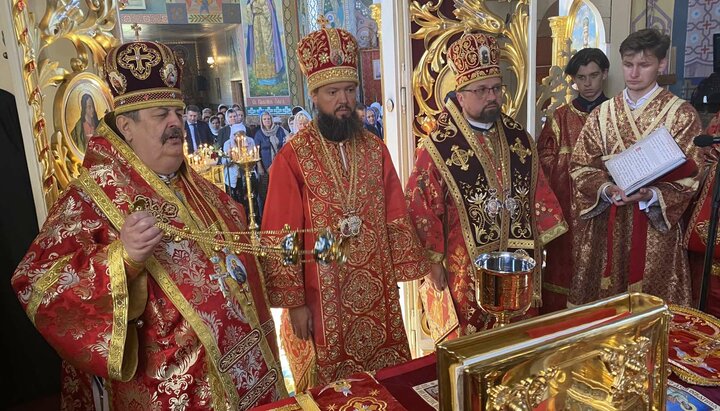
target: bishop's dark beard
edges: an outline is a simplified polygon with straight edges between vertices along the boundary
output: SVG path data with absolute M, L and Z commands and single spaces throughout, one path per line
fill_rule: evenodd
M 316 114 L 318 128 L 322 136 L 327 139 L 334 142 L 341 142 L 362 135 L 364 128 L 362 122 L 356 112 L 352 110 L 350 115 L 346 117 L 338 118 L 333 115 L 328 115 L 319 111 Z

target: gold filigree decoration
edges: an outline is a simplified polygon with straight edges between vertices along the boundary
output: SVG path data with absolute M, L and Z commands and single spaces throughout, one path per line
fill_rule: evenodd
M 695 229 L 703 245 L 707 245 L 707 241 L 709 234 L 709 221 L 702 221 L 697 224 Z M 720 231 L 716 234 L 715 245 L 720 245 Z
M 564 67 L 571 56 L 571 46 L 572 40 L 565 37 L 565 19 L 551 20 L 551 24 L 553 41 L 553 66 L 550 67 L 548 76 L 542 79 L 537 87 L 536 108 L 536 113 L 543 113 L 543 116 L 537 116 L 535 127 L 536 135 L 538 135 L 541 127 L 543 118 L 548 119 L 552 117 L 555 110 L 562 105 L 568 103 L 575 98 L 576 92 L 573 88 L 569 77 L 564 72 Z
M 474 156 L 473 150 L 467 150 L 461 149 L 456 145 L 451 146 L 451 154 L 450 158 L 446 160 L 446 165 L 450 166 L 454 165 L 460 167 L 462 171 L 467 171 L 469 167 L 469 159 Z
M 92 58 L 94 71 L 101 71 L 104 58 L 107 50 L 119 42 L 111 33 L 116 24 L 116 16 L 115 0 L 85 0 L 82 9 L 79 1 L 51 0 L 46 2 L 40 21 L 36 22 L 34 13 L 30 11 L 30 4 L 25 0 L 13 0 L 13 22 L 16 39 L 23 52 L 22 63 L 25 90 L 32 120 L 34 145 L 36 158 L 40 166 L 44 201 L 48 208 L 57 200 L 59 191 L 67 187 L 71 179 L 78 175 L 78 168 L 81 160 L 73 153 L 61 131 L 52 134 L 52 144 L 47 129 L 48 123 L 56 125 L 56 121 L 47 118 L 44 107 L 45 97 L 49 89 L 61 86 L 76 74 L 88 70 Z M 76 55 L 70 58 L 70 70 L 62 67 L 59 61 L 47 58 L 49 50 L 58 40 L 70 40 L 76 51 Z M 38 6 L 33 2 L 33 7 L 37 10 Z
M 605 348 L 601 355 L 602 359 L 613 378 L 611 390 L 612 402 L 619 405 L 630 401 L 632 397 L 639 396 L 647 405 L 650 401 L 646 387 L 648 383 L 647 357 L 651 347 L 651 340 L 646 337 L 637 337 L 635 341 L 616 348 Z
M 510 146 L 510 151 L 514 153 L 518 156 L 521 163 L 525 164 L 527 157 L 531 155 L 531 150 L 525 147 L 522 143 L 519 138 L 516 138 L 514 144 Z
M 508 409 L 515 410 L 531 410 L 539 406 L 546 396 L 551 381 L 557 378 L 562 374 L 557 368 L 552 367 L 548 369 L 540 371 L 537 375 L 526 378 L 514 385 L 510 386 L 499 384 L 489 389 L 486 408 L 490 410 L 495 410 L 499 411 Z
M 506 96 L 503 111 L 510 116 L 516 116 L 526 94 L 526 88 L 528 29 L 528 0 L 518 0 L 509 21 L 494 14 L 487 6 L 485 0 L 454 0 L 454 18 L 450 18 L 439 12 L 444 0 L 430 1 L 422 5 L 415 1 L 410 4 L 411 21 L 420 27 L 410 35 L 412 40 L 423 40 L 425 50 L 413 72 L 413 89 L 414 97 L 420 113 L 413 125 L 415 136 L 428 136 L 427 125 L 435 123 L 435 119 L 442 109 L 442 102 L 447 92 L 453 89 L 454 80 L 446 59 L 446 55 L 449 42 L 464 31 L 480 31 L 497 36 L 501 42 L 501 63 L 507 64 L 506 71 L 514 75 L 516 87 L 515 91 Z

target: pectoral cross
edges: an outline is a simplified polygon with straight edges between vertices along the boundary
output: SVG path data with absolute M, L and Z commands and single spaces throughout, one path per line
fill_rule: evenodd
M 226 272 L 216 271 L 216 273 L 211 275 L 210 274 L 210 279 L 214 281 L 217 281 L 223 295 L 226 299 L 227 299 L 229 295 L 229 291 L 227 286 L 225 282 L 225 278 L 227 278 L 229 274 Z
M 136 23 L 133 23 L 130 28 L 135 32 L 136 41 L 140 41 L 140 34 L 139 34 L 142 29 L 140 25 Z

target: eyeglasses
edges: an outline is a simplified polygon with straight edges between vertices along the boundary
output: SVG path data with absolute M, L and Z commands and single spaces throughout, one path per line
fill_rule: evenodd
M 476 95 L 477 97 L 482 98 L 486 96 L 491 90 L 496 97 L 504 93 L 507 87 L 507 86 L 503 84 L 498 86 L 490 87 L 480 87 L 476 89 L 471 89 L 459 90 L 459 92 L 470 92 Z

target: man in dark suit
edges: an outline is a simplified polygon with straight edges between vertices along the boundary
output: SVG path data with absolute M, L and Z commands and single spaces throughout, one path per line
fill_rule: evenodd
M 207 144 L 211 145 L 215 143 L 213 136 L 207 123 L 199 120 L 200 108 L 194 105 L 188 105 L 186 111 L 186 117 L 187 119 L 185 125 L 186 139 L 188 150 L 188 154 L 194 153 L 199 146 L 203 144 Z

